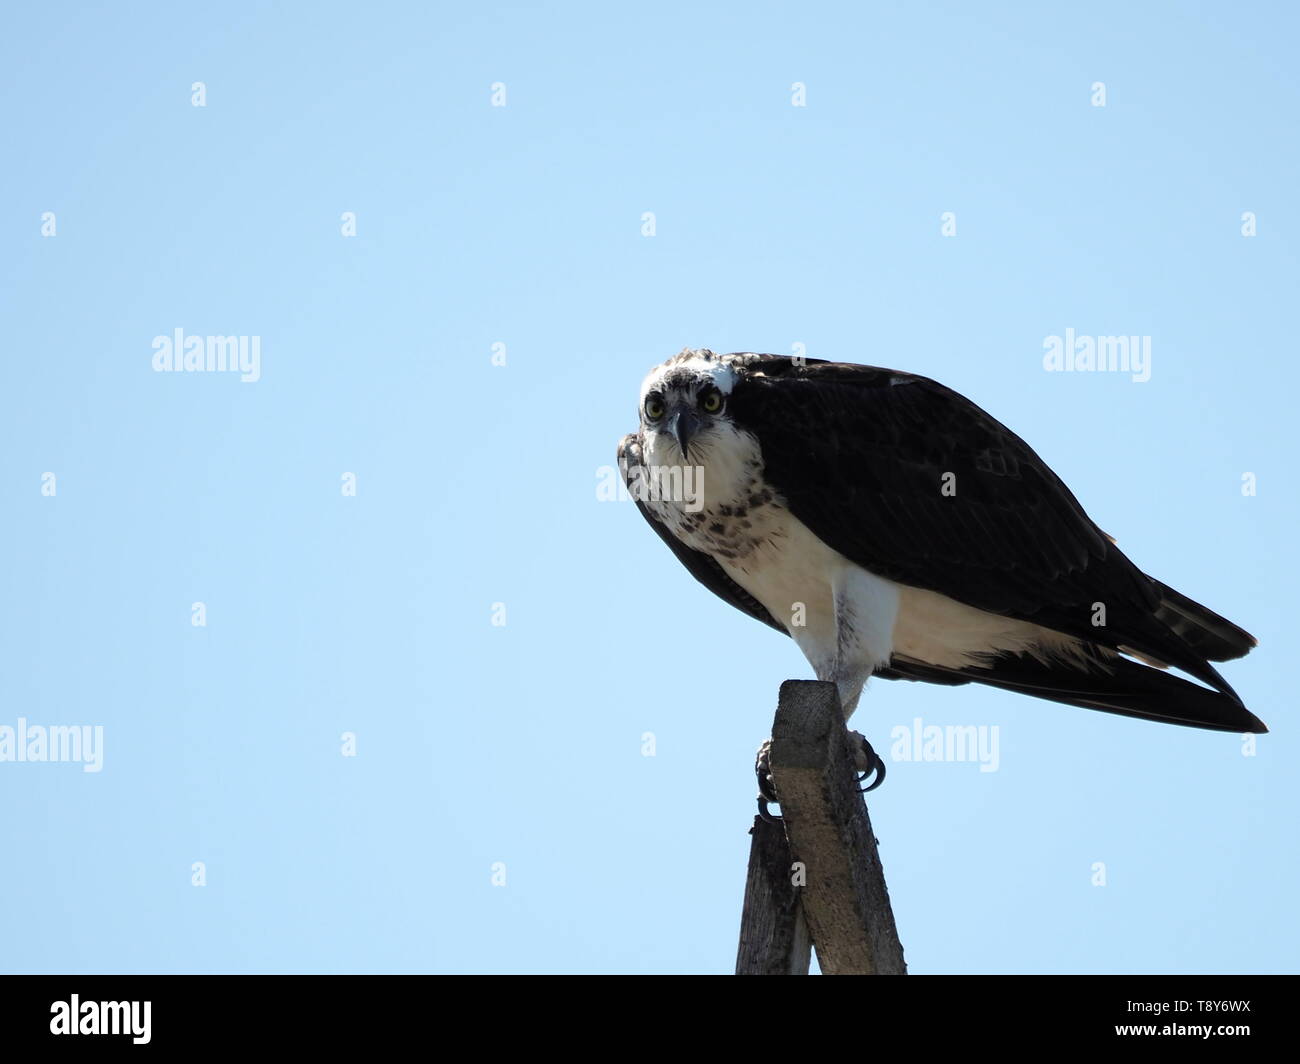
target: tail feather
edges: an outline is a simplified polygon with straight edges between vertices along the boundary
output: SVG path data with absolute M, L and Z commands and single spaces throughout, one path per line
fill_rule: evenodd
M 1234 697 L 1199 686 L 1174 675 L 1118 657 L 1080 669 L 1060 662 L 1045 662 L 1024 654 L 1002 654 L 993 659 L 988 667 L 946 668 L 895 656 L 877 675 L 891 679 L 910 679 L 950 685 L 974 682 L 1014 691 L 1057 702 L 1150 720 L 1234 733 L 1265 733 L 1269 729 Z
M 1155 617 L 1191 648 L 1209 660 L 1222 662 L 1242 657 L 1258 644 L 1256 639 L 1243 629 L 1214 612 L 1158 581 L 1154 581 L 1160 598 L 1160 603 L 1155 612 Z

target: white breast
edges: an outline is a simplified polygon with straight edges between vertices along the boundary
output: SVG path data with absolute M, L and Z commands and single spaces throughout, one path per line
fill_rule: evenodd
M 785 625 L 821 679 L 838 680 L 861 673 L 862 682 L 874 667 L 889 661 L 899 601 L 898 585 L 857 566 L 826 545 L 782 505 L 765 511 L 762 525 L 755 528 L 761 544 L 744 559 L 719 561 L 728 575 L 763 604 L 771 615 Z

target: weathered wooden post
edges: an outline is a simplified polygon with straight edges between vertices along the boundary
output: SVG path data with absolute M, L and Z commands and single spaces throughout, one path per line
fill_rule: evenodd
M 782 684 L 772 732 L 770 766 L 783 818 L 774 824 L 755 817 L 736 974 L 807 974 L 809 938 L 824 974 L 907 974 L 873 830 L 857 781 L 856 769 L 835 684 L 815 681 L 788 681 Z
M 808 975 L 811 953 L 811 942 L 799 897 L 799 889 L 793 885 L 792 858 L 784 826 L 779 822 L 755 816 L 742 917 L 742 928 L 736 966 L 737 975 Z

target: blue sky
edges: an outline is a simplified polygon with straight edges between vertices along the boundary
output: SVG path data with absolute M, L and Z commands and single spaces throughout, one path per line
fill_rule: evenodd
M 786 352 L 901 368 L 942 379 L 1026 437 L 1141 567 L 1252 630 L 1261 648 L 1224 672 L 1272 732 L 1246 757 L 1240 737 L 1160 726 L 989 691 L 875 683 L 853 721 L 883 747 L 895 725 L 997 726 L 1000 764 L 898 763 L 870 802 L 903 942 L 913 972 L 1277 972 L 1298 968 L 1293 577 L 1299 83 L 1296 11 L 1287 4 L 877 4 L 373 5 L 9 5 L 0 19 L 0 316 L 8 339 L 0 404 L 0 493 L 5 499 L 0 724 L 102 726 L 102 771 L 67 763 L 0 763 L 3 970 L 98 972 L 727 972 L 733 966 L 753 799 L 752 753 L 769 729 L 779 681 L 811 675 L 796 647 L 696 586 L 627 503 L 599 502 L 595 487 L 635 414 L 641 376 L 683 346 Z M 1151 377 L 1044 371 L 1044 339 L 1067 331 L 1151 337 Z M 154 337 L 185 334 L 258 337 L 261 375 L 154 372 Z

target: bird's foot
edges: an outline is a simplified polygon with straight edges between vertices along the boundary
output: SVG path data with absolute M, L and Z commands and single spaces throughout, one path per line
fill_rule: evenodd
M 867 793 L 876 789 L 883 783 L 886 777 L 886 765 L 866 738 L 855 731 L 849 731 L 849 738 L 859 775 L 858 780 L 859 784 L 868 784 L 859 788 L 861 793 Z M 874 775 L 874 782 L 866 783 Z
M 781 821 L 781 817 L 772 814 L 769 809 L 769 804 L 779 802 L 770 770 L 770 755 L 772 742 L 769 738 L 758 749 L 755 766 L 758 784 L 759 794 L 757 800 L 759 817 L 769 823 Z
M 866 738 L 855 731 L 849 731 L 849 739 L 858 775 L 860 793 L 867 793 L 878 788 L 886 779 L 886 765 Z M 770 759 L 772 740 L 768 739 L 758 749 L 755 766 L 759 792 L 757 800 L 759 816 L 766 822 L 779 822 L 782 818 L 770 812 L 769 805 L 780 802 L 770 768 Z

